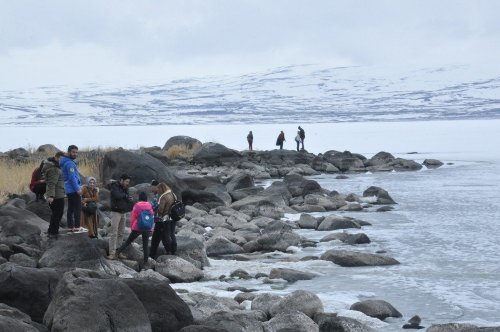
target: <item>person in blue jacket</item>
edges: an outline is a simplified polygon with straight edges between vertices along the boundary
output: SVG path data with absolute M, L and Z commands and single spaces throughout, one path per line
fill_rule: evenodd
M 87 231 L 80 226 L 81 202 L 81 196 L 82 192 L 81 188 L 80 175 L 77 165 L 75 161 L 78 155 L 78 147 L 74 145 L 70 145 L 67 150 L 67 154 L 60 159 L 60 165 L 64 180 L 64 187 L 68 202 L 67 217 L 67 225 L 70 232 L 83 232 Z

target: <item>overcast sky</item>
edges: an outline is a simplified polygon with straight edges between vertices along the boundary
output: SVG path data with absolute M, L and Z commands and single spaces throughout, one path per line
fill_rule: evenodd
M 70 1 L 0 0 L 0 88 L 4 89 L 31 86 L 93 82 L 107 82 L 132 83 L 138 81 L 166 81 L 176 78 L 215 74 L 248 73 L 291 64 L 316 64 L 328 66 L 360 65 L 417 68 L 451 64 L 489 64 L 498 66 L 500 55 L 500 1 L 442 1 L 404 0 L 382 1 L 369 0 L 361 1 L 226 0 L 130 1 L 122 0 Z

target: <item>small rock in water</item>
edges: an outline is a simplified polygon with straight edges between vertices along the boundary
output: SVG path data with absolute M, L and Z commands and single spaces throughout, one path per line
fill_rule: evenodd
M 420 327 L 421 319 L 418 315 L 416 315 L 414 316 L 408 320 L 408 323 L 403 325 L 402 328 L 405 329 L 421 329 L 425 327 L 421 326 Z
M 267 278 L 270 276 L 267 274 L 263 273 L 259 272 L 261 273 L 257 273 L 255 276 L 256 279 L 263 278 Z
M 379 208 L 375 211 L 378 212 L 386 212 L 394 210 L 394 207 L 390 206 L 383 206 Z
M 240 269 L 238 269 L 234 271 L 229 275 L 233 278 L 247 279 L 251 279 L 252 278 L 249 273 L 244 270 Z
M 336 176 L 336 179 L 348 179 L 349 177 L 345 175 L 340 175 Z

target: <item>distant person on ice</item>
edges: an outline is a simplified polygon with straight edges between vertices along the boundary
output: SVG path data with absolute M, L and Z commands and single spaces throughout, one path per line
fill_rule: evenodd
M 70 232 L 82 232 L 87 230 L 80 227 L 81 201 L 81 196 L 82 192 L 81 188 L 80 175 L 77 165 L 75 161 L 78 155 L 78 147 L 74 145 L 70 145 L 67 150 L 67 154 L 60 159 L 60 165 L 64 179 L 64 187 L 68 202 L 67 217 L 67 225 Z
M 283 145 L 284 141 L 286 141 L 284 132 L 282 131 L 281 131 L 278 137 L 276 142 L 276 146 L 280 146 L 280 150 L 283 149 Z
M 251 130 L 247 136 L 247 140 L 249 145 L 249 151 L 252 151 L 253 149 L 253 134 Z
M 304 146 L 305 133 L 304 129 L 299 126 L 298 129 L 299 129 L 299 133 L 300 141 L 302 144 L 302 149 L 300 150 L 304 150 L 305 149 Z

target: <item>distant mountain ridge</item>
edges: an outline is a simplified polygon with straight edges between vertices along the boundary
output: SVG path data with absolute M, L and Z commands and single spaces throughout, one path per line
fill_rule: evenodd
M 473 68 L 465 66 L 452 66 L 412 71 L 396 74 L 387 74 L 383 69 L 367 67 L 347 67 L 325 68 L 315 65 L 299 65 L 276 68 L 265 72 L 231 76 L 216 76 L 176 80 L 161 84 L 132 84 L 123 88 L 97 83 L 74 87 L 61 86 L 43 87 L 22 91 L 0 91 L 0 126 L 67 126 L 146 125 L 176 124 L 303 123 L 326 122 L 485 119 L 500 118 L 500 72 L 476 73 Z

